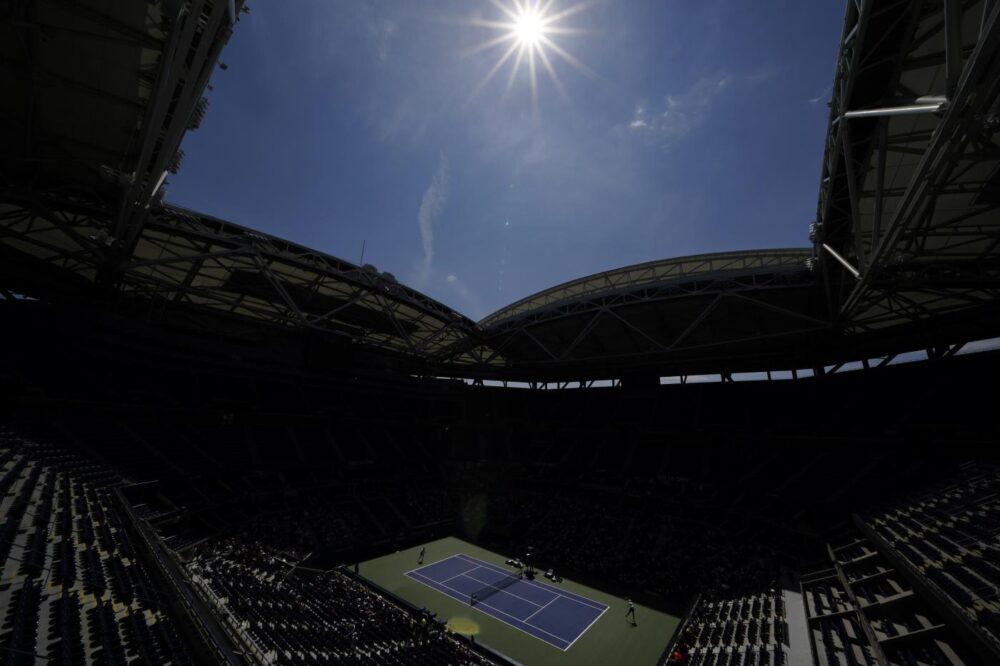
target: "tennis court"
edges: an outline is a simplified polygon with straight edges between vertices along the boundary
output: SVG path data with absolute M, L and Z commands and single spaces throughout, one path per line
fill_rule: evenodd
M 466 636 L 524 666 L 655 666 L 678 622 L 678 618 L 637 603 L 637 626 L 626 619 L 627 603 L 620 597 L 568 578 L 554 584 L 542 578 L 532 581 L 508 579 L 516 570 L 505 564 L 508 557 L 455 537 L 444 537 L 359 563 L 359 574 L 379 587 L 407 601 L 416 608 L 427 608 L 451 631 Z M 479 592 L 476 604 L 470 604 L 471 592 Z M 424 562 L 418 562 L 420 551 L 425 550 Z
M 460 553 L 408 572 L 406 576 L 453 598 L 472 605 L 472 593 L 477 595 L 474 608 L 553 646 L 565 651 L 607 610 L 608 606 L 539 581 L 516 578 L 515 572 Z

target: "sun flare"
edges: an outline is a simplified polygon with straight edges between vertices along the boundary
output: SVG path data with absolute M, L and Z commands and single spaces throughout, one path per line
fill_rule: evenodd
M 556 0 L 489 0 L 502 15 L 501 20 L 491 19 L 473 19 L 470 24 L 500 32 L 474 49 L 473 53 L 489 49 L 502 48 L 501 55 L 473 92 L 477 93 L 507 64 L 512 62 L 504 95 L 510 92 L 524 63 L 531 89 L 532 101 L 537 111 L 538 95 L 538 68 L 544 68 L 553 85 L 565 99 L 566 94 L 555 68 L 553 55 L 585 74 L 594 75 L 589 68 L 555 41 L 555 36 L 579 34 L 584 30 L 563 25 L 565 19 L 588 7 L 591 3 L 587 0 L 562 9 L 555 8 Z
M 538 43 L 545 33 L 545 25 L 537 10 L 533 8 L 524 8 L 518 15 L 514 25 L 514 29 L 516 33 L 518 41 L 525 46 L 532 47 Z

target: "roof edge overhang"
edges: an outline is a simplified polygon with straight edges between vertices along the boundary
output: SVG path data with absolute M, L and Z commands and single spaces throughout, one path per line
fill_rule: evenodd
M 594 274 L 566 282 L 536 293 L 504 307 L 480 320 L 479 327 L 486 329 L 518 317 L 572 301 L 590 298 L 610 292 L 670 281 L 732 273 L 741 273 L 782 269 L 804 270 L 815 252 L 810 248 L 781 248 L 735 251 L 692 255 L 644 262 Z

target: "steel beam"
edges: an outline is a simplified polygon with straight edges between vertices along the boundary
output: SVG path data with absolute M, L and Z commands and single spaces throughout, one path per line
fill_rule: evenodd
M 962 9 L 960 0 L 943 0 L 944 10 L 945 36 L 945 93 L 949 100 L 953 97 L 958 87 L 963 67 L 961 22 L 962 22 Z
M 887 153 L 888 149 L 888 120 L 884 118 L 879 121 L 878 140 L 876 149 L 877 153 L 877 161 L 875 179 L 876 188 L 872 224 L 872 230 L 870 248 L 872 252 L 879 243 L 884 209 L 884 189 Z
M 855 251 L 860 271 L 865 271 L 867 262 L 865 255 L 864 236 L 861 224 L 861 215 L 858 191 L 862 186 L 858 179 L 863 177 L 863 173 L 859 174 L 855 169 L 856 161 L 854 160 L 851 139 L 850 125 L 846 123 L 841 128 L 842 149 L 844 155 L 845 173 L 847 180 L 849 195 L 851 220 L 854 239 Z
M 988 21 L 988 28 L 974 50 L 959 82 L 952 102 L 912 176 L 883 237 L 873 250 L 869 270 L 862 275 L 840 310 L 848 318 L 853 315 L 864 292 L 884 268 L 903 234 L 915 221 L 939 192 L 956 156 L 961 153 L 971 134 L 968 126 L 976 120 L 983 107 L 995 97 L 998 87 L 998 67 L 996 59 L 1000 46 L 1000 5 L 993 9 Z
M 854 278 L 859 279 L 861 275 L 860 271 L 859 271 L 844 258 L 832 248 L 829 244 L 823 243 L 822 247 L 850 273 Z
M 181 5 L 159 65 L 154 92 L 141 126 L 142 144 L 134 168 L 134 182 L 123 198 L 113 236 L 122 248 L 122 261 L 129 258 L 148 215 L 148 207 L 175 153 L 186 130 L 191 112 L 206 86 L 220 54 L 231 33 L 232 25 L 226 21 L 227 5 L 220 3 L 211 4 L 203 0 L 192 0 Z M 195 49 L 191 67 L 187 65 L 187 52 L 193 45 Z
M 918 104 L 902 106 L 850 111 L 844 113 L 843 117 L 847 119 L 869 118 L 880 117 L 898 116 L 919 115 L 943 112 L 946 108 L 946 102 L 932 104 Z

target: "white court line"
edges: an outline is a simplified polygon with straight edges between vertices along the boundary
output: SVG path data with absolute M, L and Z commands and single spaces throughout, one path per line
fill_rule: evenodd
M 554 635 L 526 621 L 559 598 L 569 599 L 593 610 L 599 610 L 594 604 L 602 607 L 601 612 L 565 648 L 558 648 L 564 651 L 568 650 L 573 644 L 597 622 L 610 607 L 599 602 L 595 602 L 584 597 L 569 596 L 550 586 L 536 583 L 529 580 L 522 581 L 537 588 L 548 592 L 557 596 L 529 616 L 524 620 L 519 619 L 483 602 L 479 601 L 477 605 L 483 605 L 493 609 L 526 625 L 565 643 L 566 639 Z M 502 573 L 510 573 L 497 565 L 482 561 L 462 553 L 458 553 L 410 571 L 405 575 L 414 574 L 437 583 L 450 590 L 464 597 L 464 593 L 441 582 L 436 581 L 428 576 L 421 574 L 419 570 L 451 559 L 458 558 L 475 566 L 447 580 L 449 581 L 460 576 L 465 575 L 472 580 L 479 582 L 486 582 L 467 575 L 479 568 Z M 498 590 L 514 597 L 535 605 L 537 604 L 527 599 L 503 590 Z M 524 629 L 505 621 L 501 618 L 495 618 L 508 625 L 523 631 Z
M 471 569 L 469 569 L 449 578 L 445 579 L 442 583 L 446 583 L 459 577 L 465 576 L 473 580 L 477 580 L 479 582 L 483 582 L 468 576 L 468 572 L 473 571 L 481 567 L 476 566 Z
M 495 571 L 476 563 L 474 566 L 446 579 L 439 581 L 435 581 L 443 585 L 448 582 L 457 578 L 464 576 L 471 580 L 489 585 L 493 585 L 493 581 L 484 581 L 467 574 L 479 569 L 483 569 L 487 571 Z M 404 574 L 417 573 L 422 569 L 456 557 L 456 554 L 433 563 L 419 567 Z M 496 592 L 505 593 L 522 600 L 535 606 L 540 605 L 532 601 L 501 589 Z M 419 574 L 431 580 L 436 580 L 424 574 Z
M 459 557 L 459 555 L 452 555 L 431 563 L 419 566 L 416 568 L 407 572 L 404 572 L 404 575 L 410 573 L 417 572 L 421 570 L 429 567 L 446 561 L 452 559 Z M 474 568 L 481 566 L 482 563 L 476 562 L 476 567 L 472 567 Z M 469 569 L 468 569 L 465 571 L 469 571 L 473 569 Z
M 476 606 L 485 606 L 499 613 L 519 622 L 521 622 L 535 630 L 546 634 L 559 641 L 566 643 L 566 639 L 553 634 L 533 625 L 528 625 L 522 620 L 490 605 L 484 602 L 477 602 Z M 419 573 L 419 572 L 412 571 L 406 573 L 409 575 L 418 576 L 453 591 L 463 597 L 468 596 L 461 591 L 433 580 L 430 578 Z M 532 635 L 530 631 L 525 631 L 523 628 L 489 614 L 483 613 L 527 634 Z M 562 648 L 547 641 L 542 640 L 552 646 L 565 652 L 568 648 Z M 433 589 L 434 589 L 433 585 L 427 585 Z M 470 607 L 475 609 L 475 605 Z
M 499 593 L 506 594 L 524 601 L 534 606 L 542 606 L 542 605 L 513 593 L 506 589 L 500 589 L 496 591 Z M 490 581 L 484 581 L 470 575 L 466 571 L 463 575 L 472 580 L 489 585 L 494 586 L 494 584 Z M 488 571 L 492 570 L 481 566 L 476 568 L 482 568 Z M 520 582 L 528 582 L 521 579 L 520 579 Z M 474 569 L 468 571 L 475 571 L 475 568 Z M 557 594 L 555 598 L 559 598 Z
M 541 607 L 526 618 L 525 618 L 524 622 L 530 624 L 528 621 L 537 614 L 543 610 L 547 607 L 552 603 L 558 600 L 561 597 L 557 596 L 551 600 L 543 606 Z
M 493 585 L 493 581 L 485 581 L 474 577 L 469 574 L 477 569 L 481 569 L 498 573 L 495 569 L 485 567 L 480 564 L 477 564 L 473 567 L 442 581 L 436 581 L 443 584 L 462 576 L 466 577 L 477 582 L 489 585 Z M 505 589 L 497 590 L 497 591 L 519 599 L 534 606 L 542 606 L 536 602 L 512 593 Z M 431 566 L 452 558 L 447 558 L 418 568 L 404 573 L 416 573 L 427 566 Z M 434 581 L 431 577 L 421 574 L 430 579 Z M 553 595 L 558 593 L 554 590 L 552 590 Z M 522 582 L 530 582 L 522 580 Z
M 566 649 L 567 650 L 581 637 L 591 628 L 596 621 L 600 619 L 603 615 L 611 607 L 606 606 L 604 610 L 582 631 L 578 635 L 569 645 Z
M 563 593 L 555 588 L 529 580 L 525 580 L 525 582 L 539 589 L 545 590 L 589 607 L 595 610 L 601 610 L 602 612 L 608 608 L 608 606 L 599 602 L 596 602 L 585 597 L 571 593 Z M 485 565 L 495 571 L 506 571 L 499 566 L 484 562 L 463 554 L 457 554 L 456 557 L 459 557 L 466 561 L 479 562 L 480 566 Z
M 551 633 L 534 625 L 528 625 L 523 620 L 501 610 L 484 602 L 477 601 L 476 605 L 470 607 L 474 608 L 477 606 L 485 606 L 516 621 L 520 622 L 536 630 L 546 634 L 559 641 L 566 643 L 566 639 Z M 469 596 L 462 591 L 434 580 L 431 578 L 415 571 L 411 571 L 406 574 L 425 578 L 432 583 L 439 585 L 448 589 L 463 597 L 462 601 Z M 505 621 L 500 618 L 495 618 L 511 626 L 531 635 L 530 632 L 524 630 L 523 628 Z M 427 585 L 433 589 L 434 589 L 432 585 Z M 566 648 L 558 648 L 565 651 Z
M 602 613 L 608 609 L 608 606 L 581 596 L 565 594 L 558 590 L 550 586 L 537 583 L 526 579 L 524 582 L 535 587 L 558 595 L 588 607 L 594 610 L 601 610 Z M 455 556 L 461 558 L 466 561 L 471 561 L 486 565 L 496 571 L 504 571 L 501 567 L 484 562 L 460 553 Z

